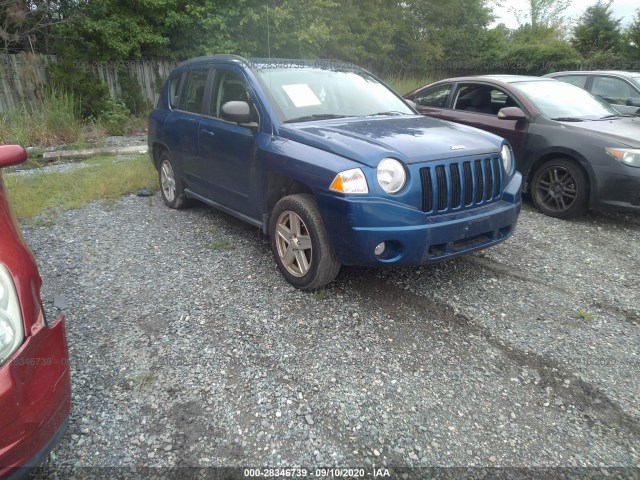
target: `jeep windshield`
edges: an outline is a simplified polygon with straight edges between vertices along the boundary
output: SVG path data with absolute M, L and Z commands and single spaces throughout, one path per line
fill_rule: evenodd
M 254 70 L 262 86 L 269 96 L 275 111 L 281 121 L 285 123 L 292 123 L 328 119 L 382 115 L 413 115 L 414 113 L 403 100 L 372 76 L 363 71 L 352 69 L 328 69 L 303 66 L 299 68 L 277 68 L 259 67 Z

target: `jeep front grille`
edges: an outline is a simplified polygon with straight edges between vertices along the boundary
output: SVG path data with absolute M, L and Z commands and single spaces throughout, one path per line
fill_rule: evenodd
M 502 190 L 503 174 L 500 157 L 460 161 L 454 161 L 443 164 L 425 167 L 420 170 L 423 196 L 422 210 L 427 213 L 439 213 L 471 208 L 493 202 L 500 198 Z

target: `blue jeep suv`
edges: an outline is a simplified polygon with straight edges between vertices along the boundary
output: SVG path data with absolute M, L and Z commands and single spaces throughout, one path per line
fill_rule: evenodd
M 258 227 L 269 236 L 275 259 L 286 280 L 300 289 L 316 289 L 334 280 L 342 265 L 391 266 L 437 262 L 496 244 L 512 235 L 521 206 L 521 176 L 515 169 L 512 149 L 504 139 L 479 130 L 422 116 L 369 72 L 343 61 L 250 59 L 229 55 L 216 55 L 191 59 L 177 66 L 165 81 L 157 106 L 149 117 L 149 150 L 158 173 L 163 201 L 171 208 L 183 208 L 194 198 Z

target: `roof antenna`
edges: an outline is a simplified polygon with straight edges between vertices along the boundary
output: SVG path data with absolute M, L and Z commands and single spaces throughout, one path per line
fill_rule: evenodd
M 269 3 L 268 0 L 266 5 L 267 25 L 267 38 L 268 56 L 269 62 L 271 61 L 270 44 L 270 35 L 269 14 Z

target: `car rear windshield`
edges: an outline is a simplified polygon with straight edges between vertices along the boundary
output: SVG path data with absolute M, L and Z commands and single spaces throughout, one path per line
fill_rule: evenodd
M 397 95 L 370 75 L 363 71 L 305 67 L 300 69 L 282 68 L 258 68 L 254 69 L 263 87 L 269 96 L 281 121 L 288 122 L 307 121 L 321 119 L 378 115 L 410 115 L 415 113 Z
M 593 120 L 620 114 L 607 103 L 578 87 L 567 83 L 556 81 L 533 81 L 531 82 L 519 82 L 511 85 L 521 92 L 546 116 L 552 119 L 565 120 Z

